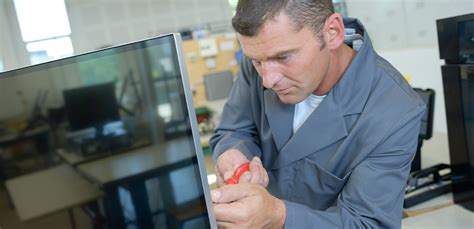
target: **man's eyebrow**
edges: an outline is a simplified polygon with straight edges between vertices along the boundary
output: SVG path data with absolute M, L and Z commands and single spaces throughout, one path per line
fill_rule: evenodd
M 280 51 L 272 55 L 265 59 L 277 59 L 279 57 L 287 55 L 295 52 L 299 50 L 295 48 L 295 49 L 286 50 L 282 51 Z M 244 56 L 248 59 L 253 60 L 251 61 L 257 60 L 250 57 L 249 56 L 244 54 Z
M 291 50 L 286 50 L 278 52 L 268 57 L 268 59 L 273 59 L 283 56 L 296 52 L 299 49 L 289 49 Z

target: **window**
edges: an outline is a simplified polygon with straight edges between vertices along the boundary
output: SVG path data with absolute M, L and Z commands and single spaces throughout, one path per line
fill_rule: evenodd
M 344 17 L 347 17 L 347 9 L 345 0 L 333 0 L 334 8 L 335 8 L 335 12 L 339 13 L 340 14 Z
M 4 71 L 3 64 L 2 60 L 0 58 L 0 72 L 3 72 Z
M 18 19 L 23 40 L 30 55 L 30 60 L 32 64 L 34 64 L 67 56 L 72 55 L 73 51 L 72 43 L 70 37 L 71 31 L 64 0 L 44 0 L 40 1 L 34 0 L 14 0 L 15 7 Z
M 233 15 L 235 15 L 236 5 L 237 7 L 238 0 L 228 0 L 228 2 L 231 7 L 233 11 Z
M 347 16 L 347 12 L 345 0 L 333 0 L 334 7 L 336 12 L 340 13 L 341 15 L 345 17 Z M 228 2 L 231 7 L 233 11 L 233 16 L 235 13 L 236 8 L 238 1 L 238 0 L 228 0 Z

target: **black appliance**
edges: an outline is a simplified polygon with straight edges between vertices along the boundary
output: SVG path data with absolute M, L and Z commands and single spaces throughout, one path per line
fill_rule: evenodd
M 468 209 L 474 211 L 473 201 L 468 202 L 467 200 L 474 199 L 474 13 L 465 15 L 437 20 L 438 37 L 440 58 L 445 60 L 445 64 L 441 66 L 445 100 L 446 113 L 448 128 L 448 135 L 452 176 L 451 178 L 454 201 Z

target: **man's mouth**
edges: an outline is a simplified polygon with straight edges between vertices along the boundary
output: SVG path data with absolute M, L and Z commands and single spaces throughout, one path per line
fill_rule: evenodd
M 289 93 L 291 88 L 292 87 L 288 87 L 288 88 L 279 89 L 275 90 L 277 94 L 279 94 L 284 95 Z

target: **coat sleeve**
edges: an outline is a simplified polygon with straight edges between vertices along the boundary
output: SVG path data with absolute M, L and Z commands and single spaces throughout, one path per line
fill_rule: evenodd
M 240 150 L 249 160 L 254 156 L 261 156 L 260 142 L 257 129 L 255 124 L 257 120 L 253 114 L 257 112 L 258 106 L 255 96 L 257 96 L 256 85 L 251 85 L 251 81 L 255 81 L 258 76 L 255 71 L 252 64 L 247 58 L 242 61 L 240 72 L 234 84 L 228 99 L 225 105 L 221 116 L 221 120 L 209 142 L 214 161 L 225 151 L 232 148 Z
M 371 154 L 352 170 L 346 184 L 338 197 L 337 205 L 323 211 L 312 209 L 304 205 L 284 200 L 287 210 L 285 228 L 400 228 L 403 206 L 404 190 L 407 178 L 416 149 L 421 117 L 424 111 L 425 106 L 419 106 L 405 114 L 400 119 L 391 129 Z

